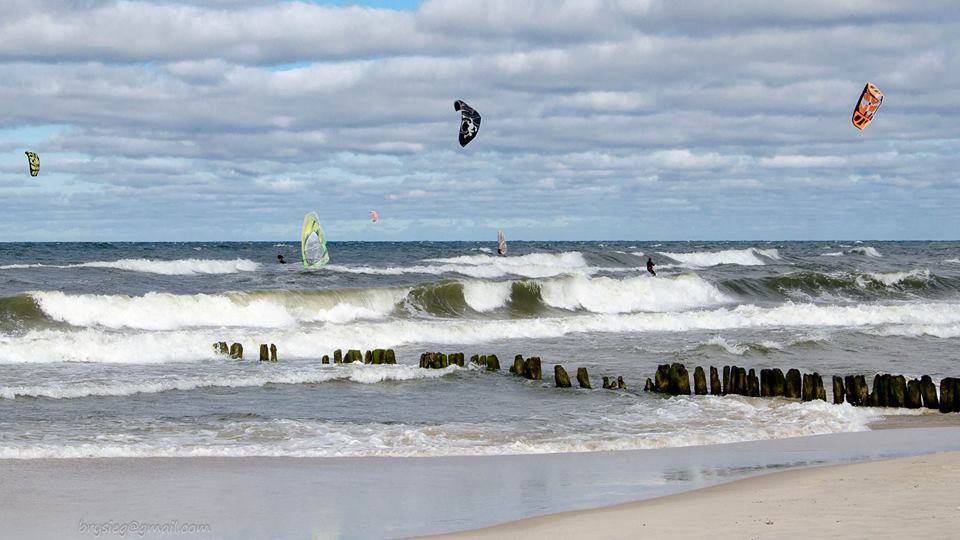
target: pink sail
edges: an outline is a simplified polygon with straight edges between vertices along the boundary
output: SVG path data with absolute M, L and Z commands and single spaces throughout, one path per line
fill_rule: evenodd
M 379 222 L 379 217 L 377 212 L 371 209 L 370 214 L 372 220 L 375 224 Z

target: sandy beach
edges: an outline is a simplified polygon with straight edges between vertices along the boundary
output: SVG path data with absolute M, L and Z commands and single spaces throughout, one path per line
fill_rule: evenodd
M 0 517 L 4 535 L 20 538 L 96 538 L 92 525 L 200 524 L 209 528 L 189 538 L 398 538 L 471 530 L 507 523 L 469 535 L 553 535 L 557 528 L 587 536 L 636 536 L 637 531 L 663 531 L 673 536 L 693 533 L 706 527 L 743 538 L 755 530 L 766 535 L 779 531 L 786 535 L 805 522 L 796 508 L 811 512 L 818 527 L 853 525 L 850 506 L 867 505 L 863 520 L 875 513 L 894 519 L 904 514 L 888 510 L 908 503 L 918 509 L 913 515 L 949 517 L 960 501 L 947 487 L 957 483 L 957 453 L 885 465 L 885 461 L 854 466 L 851 473 L 837 473 L 851 462 L 960 451 L 960 427 L 940 427 L 884 430 L 739 443 L 630 451 L 525 455 L 406 458 L 124 458 L 0 460 L 0 477 L 7 488 L 0 491 Z M 662 518 L 668 505 L 676 505 L 676 516 L 696 516 L 696 520 Z M 924 527 L 946 528 L 944 519 L 926 519 Z M 165 538 L 170 534 L 145 532 L 143 538 Z M 808 468 L 839 463 L 841 468 Z M 789 473 L 758 476 L 788 469 Z M 840 516 L 826 522 L 819 516 Z
M 518 538 L 531 539 L 567 537 L 580 538 L 703 538 L 708 531 L 711 538 L 886 538 L 953 537 L 960 526 L 960 452 L 952 452 L 869 462 L 807 468 L 763 475 L 686 493 L 599 509 L 550 515 L 438 538 Z

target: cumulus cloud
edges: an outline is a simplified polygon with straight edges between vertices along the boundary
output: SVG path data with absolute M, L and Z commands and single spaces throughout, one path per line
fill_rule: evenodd
M 331 234 L 352 238 L 480 238 L 510 222 L 513 237 L 786 238 L 853 236 L 928 237 L 960 229 L 960 132 L 955 125 L 960 99 L 960 20 L 954 1 L 824 0 L 796 3 L 753 0 L 727 5 L 704 1 L 632 0 L 426 1 L 410 11 L 302 2 L 220 1 L 12 0 L 0 25 L 0 173 L 6 179 L 0 194 L 18 207 L 0 216 L 0 232 L 8 239 L 52 239 L 30 212 L 67 221 L 77 238 L 113 239 L 149 229 L 153 239 L 224 238 L 224 223 L 235 238 L 264 238 L 309 209 L 321 209 Z M 869 79 L 888 94 L 876 122 L 861 134 L 848 121 L 856 96 Z M 480 136 L 465 150 L 457 145 L 453 99 L 465 99 L 485 115 Z M 27 145 L 44 156 L 40 180 L 25 180 L 22 150 Z M 391 227 L 364 228 L 366 210 L 374 205 Z

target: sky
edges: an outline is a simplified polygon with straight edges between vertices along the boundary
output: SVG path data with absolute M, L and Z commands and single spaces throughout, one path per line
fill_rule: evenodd
M 303 214 L 315 209 L 333 240 L 487 240 L 502 228 L 512 240 L 666 240 L 957 239 L 960 235 L 960 12 L 957 1 L 837 0 L 715 2 L 710 0 L 515 0 L 371 1 L 163 0 L 3 0 L 0 54 L 0 241 L 296 240 Z M 885 92 L 884 102 L 873 123 L 860 133 L 849 121 L 859 94 L 868 80 Z M 459 98 L 483 114 L 479 136 L 465 148 L 458 146 Z M 41 154 L 41 176 L 28 176 L 25 149 Z M 369 222 L 370 209 L 379 211 L 380 224 Z

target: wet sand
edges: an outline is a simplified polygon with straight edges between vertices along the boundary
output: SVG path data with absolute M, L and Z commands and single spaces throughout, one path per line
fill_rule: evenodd
M 960 453 L 952 452 L 871 462 L 807 468 L 763 475 L 691 492 L 605 508 L 545 516 L 439 538 L 475 539 L 490 538 L 506 539 L 605 538 L 727 538 L 952 538 L 960 528 Z
M 81 523 L 172 522 L 209 525 L 209 533 L 189 535 L 193 538 L 374 538 L 414 536 L 472 529 L 565 511 L 590 509 L 674 494 L 790 468 L 960 450 L 960 428 L 895 429 L 754 442 L 635 451 L 477 457 L 383 458 L 132 458 L 1 460 L 0 521 L 10 537 L 91 538 L 93 534 L 81 530 Z M 170 535 L 146 533 L 144 538 L 162 538 Z

